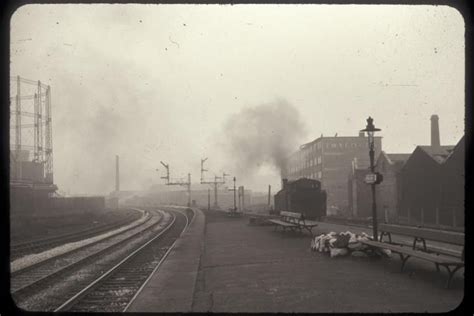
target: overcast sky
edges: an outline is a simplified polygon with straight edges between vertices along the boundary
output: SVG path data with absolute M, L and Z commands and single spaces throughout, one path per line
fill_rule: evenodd
M 457 10 L 444 6 L 278 5 L 29 5 L 18 8 L 11 20 L 11 74 L 50 84 L 52 91 L 54 166 L 55 182 L 61 190 L 73 194 L 103 194 L 114 190 L 114 154 L 121 156 L 122 189 L 143 189 L 154 183 L 162 183 L 160 159 L 170 164 L 172 177 L 179 177 L 191 172 L 194 181 L 199 181 L 200 158 L 208 157 L 209 177 L 224 171 L 237 175 L 239 183 L 251 189 L 265 191 L 268 183 L 280 187 L 279 171 L 263 160 L 253 176 L 237 174 L 237 163 L 223 145 L 230 118 L 255 108 L 283 101 L 295 108 L 302 126 L 292 148 L 323 135 L 355 136 L 366 124 L 365 119 L 371 114 L 383 137 L 383 150 L 390 153 L 410 153 L 416 145 L 430 143 L 430 116 L 437 113 L 440 118 L 441 144 L 454 145 L 464 133 L 464 20 Z

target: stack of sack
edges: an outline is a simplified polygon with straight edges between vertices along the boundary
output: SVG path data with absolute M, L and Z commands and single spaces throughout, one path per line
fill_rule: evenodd
M 353 233 L 349 231 L 338 233 L 332 232 L 326 234 L 322 234 L 311 240 L 311 248 L 313 251 L 317 251 L 325 253 L 329 253 L 331 257 L 342 256 L 350 254 L 355 257 L 366 257 L 370 255 L 382 256 L 382 255 L 390 257 L 391 253 L 390 249 L 374 249 L 360 242 L 363 241 L 372 240 L 372 238 L 364 232 L 359 235 Z

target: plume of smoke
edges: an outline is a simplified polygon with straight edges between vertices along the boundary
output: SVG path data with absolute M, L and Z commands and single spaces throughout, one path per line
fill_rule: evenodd
M 225 142 L 223 143 L 227 154 L 234 165 L 232 166 L 238 174 L 245 176 L 250 176 L 256 172 L 262 165 L 271 165 L 280 172 L 284 169 L 286 159 L 290 153 L 296 149 L 301 138 L 305 133 L 305 128 L 299 114 L 298 110 L 283 98 L 276 101 L 259 105 L 254 107 L 244 109 L 228 118 L 224 126 L 224 130 Z

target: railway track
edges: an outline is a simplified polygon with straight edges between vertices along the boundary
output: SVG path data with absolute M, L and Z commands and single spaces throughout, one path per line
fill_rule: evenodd
M 10 260 L 12 261 L 28 254 L 38 253 L 66 243 L 80 240 L 107 232 L 129 224 L 137 219 L 135 215 L 131 214 L 123 219 L 109 223 L 103 224 L 98 226 L 83 230 L 76 231 L 72 233 L 58 235 L 53 237 L 12 244 L 10 248 Z
M 11 293 L 18 306 L 27 308 L 36 303 L 29 302 L 30 298 L 37 296 L 41 297 L 44 290 L 53 287 L 69 276 L 81 271 L 82 267 L 87 267 L 104 258 L 110 257 L 112 253 L 130 250 L 128 245 L 138 244 L 142 243 L 144 239 L 164 228 L 168 223 L 162 223 L 162 219 L 166 220 L 170 216 L 162 212 L 156 212 L 155 216 L 145 219 L 143 223 L 125 231 L 108 237 L 98 241 L 57 256 L 52 257 L 38 263 L 12 273 L 11 276 Z M 58 293 L 64 295 L 67 293 Z
M 125 310 L 133 300 L 140 289 L 151 276 L 159 267 L 164 260 L 178 238 L 188 225 L 190 218 L 179 212 L 173 210 L 174 218 L 173 224 L 169 225 L 166 229 L 143 245 L 110 269 L 53 311 L 86 312 L 121 312 Z
M 158 239 L 163 240 L 160 247 L 156 248 L 152 251 L 156 257 L 147 263 L 143 261 L 137 264 L 141 273 L 150 274 L 150 267 L 158 265 L 156 258 L 163 258 L 168 248 L 164 240 L 178 236 L 186 225 L 181 223 L 187 220 L 185 216 L 177 216 L 176 225 L 173 225 L 174 219 L 168 213 L 164 213 L 164 220 L 153 224 L 149 223 L 147 228 L 135 232 L 121 241 L 99 250 L 97 246 L 94 250 L 83 249 L 80 256 L 75 253 L 75 258 L 70 256 L 57 260 L 53 260 L 43 267 L 35 268 L 28 272 L 19 276 L 12 276 L 12 296 L 19 307 L 29 310 L 53 311 L 63 305 L 65 301 L 74 296 L 92 282 L 108 273 L 109 267 L 116 266 L 132 253 L 136 253 L 136 249 L 152 249 L 149 245 L 156 245 Z M 124 293 L 124 289 L 119 286 L 115 288 L 117 293 Z M 143 247 L 146 242 L 147 247 Z
M 112 231 L 109 235 L 105 237 L 97 236 L 88 242 L 81 245 L 76 246 L 64 251 L 46 258 L 37 262 L 29 264 L 25 266 L 18 268 L 14 266 L 10 267 L 12 268 L 11 276 L 15 277 L 28 271 L 33 270 L 41 266 L 45 265 L 54 260 L 62 258 L 86 248 L 100 243 L 111 239 L 124 233 L 131 231 L 136 228 L 140 226 L 145 224 L 153 218 L 148 212 L 145 212 L 143 221 L 131 224 L 127 227 L 126 226 L 116 231 Z M 79 244 L 80 244 L 84 241 L 80 241 Z

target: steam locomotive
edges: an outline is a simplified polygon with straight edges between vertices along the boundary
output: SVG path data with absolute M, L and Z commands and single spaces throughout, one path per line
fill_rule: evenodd
M 301 178 L 294 181 L 289 181 L 286 179 L 282 179 L 282 189 L 275 194 L 274 199 L 275 212 L 278 213 L 281 211 L 288 211 L 302 213 L 306 219 L 319 220 L 324 216 L 326 216 L 326 191 L 321 189 L 321 185 L 320 181 L 306 178 Z

